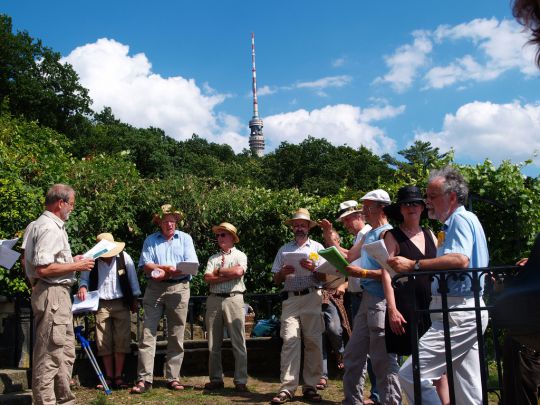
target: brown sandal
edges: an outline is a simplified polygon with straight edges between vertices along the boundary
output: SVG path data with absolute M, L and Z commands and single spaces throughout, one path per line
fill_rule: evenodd
M 137 382 L 135 386 L 131 388 L 130 393 L 131 394 L 142 394 L 148 391 L 152 388 L 152 383 L 147 382 L 142 380 L 141 380 Z
M 167 388 L 173 391 L 180 391 L 185 389 L 186 388 L 182 385 L 176 380 L 173 380 L 169 382 L 168 381 Z
M 280 391 L 271 401 L 272 404 L 282 404 L 292 400 L 292 398 L 290 394 L 286 391 Z

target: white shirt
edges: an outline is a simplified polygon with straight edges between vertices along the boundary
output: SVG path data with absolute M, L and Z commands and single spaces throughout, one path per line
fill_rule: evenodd
M 97 259 L 98 269 L 98 290 L 100 299 L 107 300 L 122 298 L 123 296 L 117 272 L 116 263 L 116 258 L 109 264 L 101 259 Z M 126 269 L 133 296 L 139 296 L 141 293 L 133 260 L 126 252 L 122 252 L 119 254 L 124 254 Z M 88 287 L 90 275 L 90 272 L 82 272 L 79 282 L 79 288 L 83 286 Z

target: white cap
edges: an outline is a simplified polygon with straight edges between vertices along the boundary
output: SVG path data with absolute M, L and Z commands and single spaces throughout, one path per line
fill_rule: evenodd
M 349 200 L 344 202 L 343 202 L 339 205 L 339 209 L 337 221 L 340 221 L 345 217 L 353 213 L 358 212 L 359 212 L 358 206 L 358 202 L 354 200 Z
M 388 204 L 392 203 L 391 202 L 389 195 L 387 192 L 381 189 L 377 189 L 369 192 L 364 195 L 361 199 L 362 201 L 367 200 L 383 203 Z

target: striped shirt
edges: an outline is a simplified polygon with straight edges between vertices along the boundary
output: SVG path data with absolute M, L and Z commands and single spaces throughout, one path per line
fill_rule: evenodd
M 205 272 L 205 274 L 210 274 L 219 268 L 230 268 L 239 265 L 244 269 L 244 275 L 247 268 L 247 256 L 242 252 L 233 246 L 230 251 L 231 252 L 226 253 L 222 251 L 211 256 L 208 260 Z M 210 284 L 210 292 L 216 294 L 237 292 L 236 293 L 245 292 L 244 276 L 226 281 L 222 283 Z

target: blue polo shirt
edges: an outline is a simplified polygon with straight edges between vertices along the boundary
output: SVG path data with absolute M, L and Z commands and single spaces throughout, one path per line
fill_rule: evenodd
M 393 228 L 390 224 L 386 224 L 371 230 L 366 234 L 363 247 L 362 246 L 360 261 L 360 267 L 369 270 L 375 270 L 383 268 L 375 259 L 368 255 L 364 247 L 365 245 L 379 240 L 382 232 Z M 369 293 L 382 299 L 385 297 L 383 287 L 381 281 L 367 278 L 361 278 L 361 283 L 365 291 L 369 292 Z
M 146 263 L 153 263 L 163 265 L 171 265 L 176 267 L 177 263 L 186 261 L 193 262 L 198 262 L 192 238 L 186 233 L 176 230 L 172 239 L 169 241 L 163 236 L 161 232 L 157 232 L 150 235 L 145 239 L 142 250 L 139 262 L 139 267 L 143 267 Z M 191 275 L 174 278 L 181 280 L 191 280 Z
M 476 215 L 468 211 L 461 205 L 451 214 L 444 224 L 442 230 L 445 232 L 443 244 L 437 248 L 437 257 L 452 253 L 457 253 L 465 255 L 469 258 L 469 268 L 487 267 L 489 263 L 489 254 L 485 235 L 482 227 Z M 471 290 L 471 281 L 468 276 L 462 280 L 449 277 L 447 280 L 449 290 L 448 296 L 465 296 L 472 297 L 473 293 Z M 440 295 L 438 291 L 438 280 L 434 279 L 431 287 L 432 295 Z M 480 282 L 482 295 L 484 284 L 484 277 L 482 276 Z

